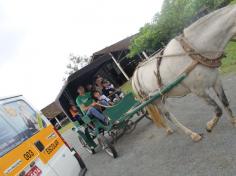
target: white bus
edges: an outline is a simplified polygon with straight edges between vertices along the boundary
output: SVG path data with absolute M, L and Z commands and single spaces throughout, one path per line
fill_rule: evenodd
M 0 98 L 0 175 L 3 176 L 81 176 L 85 175 L 87 169 L 83 161 L 77 152 L 72 148 L 70 148 L 60 135 L 49 122 L 46 117 L 36 110 L 21 96 L 13 96 L 15 97 Z

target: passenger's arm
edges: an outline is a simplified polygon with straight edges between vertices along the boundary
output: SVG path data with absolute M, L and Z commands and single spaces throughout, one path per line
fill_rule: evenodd
M 87 106 L 86 106 L 82 104 L 81 103 L 80 108 L 84 111 L 86 111 L 91 107 L 97 106 L 97 103 L 95 102 L 94 101 L 91 105 Z
M 84 106 L 86 105 L 81 104 L 80 107 L 82 111 L 87 111 L 89 108 L 89 106 Z

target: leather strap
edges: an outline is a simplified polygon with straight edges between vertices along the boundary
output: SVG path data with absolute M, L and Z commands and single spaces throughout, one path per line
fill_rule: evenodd
M 223 57 L 223 53 L 218 57 L 213 59 L 209 59 L 209 58 L 203 56 L 193 49 L 189 43 L 188 43 L 183 35 L 181 35 L 177 37 L 176 40 L 178 40 L 183 48 L 185 52 L 189 53 L 189 56 L 194 60 L 208 67 L 215 68 L 217 68 L 221 66 L 221 58 Z
M 165 49 L 164 47 L 157 55 L 156 60 L 157 58 L 157 71 L 153 73 L 156 75 L 157 81 L 159 87 L 160 89 L 163 85 L 160 73 L 160 67 L 163 56 L 162 58 L 163 54 L 163 53 Z

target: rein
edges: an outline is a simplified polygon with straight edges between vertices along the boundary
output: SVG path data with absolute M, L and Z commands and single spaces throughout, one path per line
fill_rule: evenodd
M 160 55 L 154 56 L 153 54 L 153 57 L 158 58 L 173 57 L 181 56 L 194 55 L 200 55 L 198 54 L 203 55 L 204 54 L 219 53 L 223 53 L 223 51 L 207 51 L 199 53 L 198 53 L 194 51 L 195 52 L 191 51 L 193 52 L 181 53 L 174 54 L 164 55 Z

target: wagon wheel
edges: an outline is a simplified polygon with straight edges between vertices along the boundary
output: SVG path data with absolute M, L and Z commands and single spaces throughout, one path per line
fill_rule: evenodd
M 116 142 L 117 136 L 117 132 L 110 131 L 108 134 L 109 134 L 109 135 L 112 139 L 111 143 L 114 144 Z
M 101 134 L 99 134 L 99 136 L 97 138 L 98 142 L 101 146 L 103 150 L 105 150 L 106 153 L 110 156 L 114 158 L 117 158 L 118 155 L 116 150 L 113 145 L 109 142 L 107 138 L 105 138 L 105 136 Z
M 96 136 L 93 130 L 89 128 L 88 129 L 89 134 L 93 140 L 94 138 L 95 140 Z
M 135 123 L 131 120 L 127 120 L 126 122 L 125 129 L 125 133 L 128 134 L 132 132 L 136 127 L 136 123 Z
M 89 153 L 94 154 L 95 154 L 95 150 L 89 146 L 83 138 L 79 136 L 79 140 L 82 145 L 82 147 L 84 147 Z

